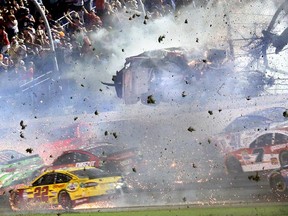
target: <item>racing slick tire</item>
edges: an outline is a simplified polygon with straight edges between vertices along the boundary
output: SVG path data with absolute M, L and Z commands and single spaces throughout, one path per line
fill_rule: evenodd
M 286 166 L 284 165 L 288 165 L 288 151 L 283 151 L 279 154 L 279 158 L 281 167 Z
M 13 211 L 18 210 L 26 209 L 25 208 L 26 206 L 24 204 L 21 200 L 19 194 L 15 191 L 11 191 L 10 194 L 9 200 L 10 206 Z
M 281 174 L 275 173 L 277 174 L 273 174 L 269 179 L 269 181 L 270 187 L 272 192 L 278 196 L 282 196 L 286 194 L 287 197 L 288 188 L 287 190 L 287 185 L 285 180 Z
M 232 157 L 228 157 L 225 163 L 228 174 L 233 174 L 242 173 L 243 171 L 243 170 L 239 161 L 239 159 L 238 161 L 235 157 L 231 156 Z
M 67 193 L 69 192 L 62 190 L 64 191 L 60 191 L 58 195 L 58 202 L 62 207 L 63 209 L 68 210 L 72 209 L 73 208 L 72 201 L 69 194 Z

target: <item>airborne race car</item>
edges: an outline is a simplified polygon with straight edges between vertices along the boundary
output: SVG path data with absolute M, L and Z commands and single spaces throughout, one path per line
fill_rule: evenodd
M 39 176 L 28 186 L 19 187 L 10 193 L 10 204 L 12 209 L 16 210 L 34 208 L 37 206 L 48 207 L 61 205 L 65 209 L 70 209 L 80 204 L 87 203 L 94 199 L 106 197 L 110 198 L 117 194 L 120 194 L 123 190 L 125 193 L 126 184 L 121 175 L 105 173 L 104 171 L 94 168 L 74 168 L 66 170 L 55 170 L 45 172 Z
M 277 130 L 275 131 L 271 130 L 257 136 L 257 137 L 254 141 L 250 143 L 249 147 L 245 148 L 241 148 L 231 152 L 226 155 L 225 163 L 228 173 L 234 173 L 256 171 L 261 171 L 274 169 L 279 168 L 282 166 L 288 165 L 288 135 L 287 131 L 283 130 Z
M 231 95 L 244 97 L 257 95 L 264 90 L 266 86 L 272 83 L 271 77 L 267 77 L 259 71 L 235 71 L 233 62 L 229 60 L 227 50 L 215 49 L 208 49 L 203 56 L 197 52 L 177 47 L 157 50 L 147 51 L 141 54 L 127 58 L 124 67 L 114 75 L 112 79 L 115 83 L 102 83 L 109 86 L 114 86 L 118 97 L 123 99 L 126 104 L 136 104 L 139 100 L 144 104 L 150 104 L 148 97 L 153 98 L 153 103 L 157 104 L 160 102 L 191 102 L 196 99 L 202 99 L 207 101 L 211 97 L 218 97 Z

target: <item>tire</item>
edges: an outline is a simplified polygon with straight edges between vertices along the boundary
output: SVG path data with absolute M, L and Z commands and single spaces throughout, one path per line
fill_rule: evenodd
M 239 159 L 238 161 L 235 157 L 231 156 L 232 157 L 227 158 L 226 163 L 225 162 L 227 170 L 229 174 L 231 174 L 242 173 L 243 171 L 243 170 L 239 161 Z
M 269 180 L 271 190 L 273 190 L 271 191 L 277 195 L 279 195 L 281 196 L 287 193 L 288 189 L 287 191 L 287 185 L 285 180 L 282 175 L 277 173 L 277 174 L 272 175 Z
M 20 210 L 25 209 L 25 207 L 23 203 L 20 199 L 20 197 L 18 193 L 14 191 L 13 190 L 10 194 L 9 203 L 10 201 L 10 206 L 13 211 L 16 210 Z
M 72 209 L 72 201 L 70 197 L 70 196 L 67 191 L 60 191 L 58 195 L 58 202 L 62 207 L 63 209 L 68 210 Z
M 280 153 L 279 156 L 280 163 L 281 167 L 286 166 L 284 165 L 288 165 L 288 151 L 284 151 Z

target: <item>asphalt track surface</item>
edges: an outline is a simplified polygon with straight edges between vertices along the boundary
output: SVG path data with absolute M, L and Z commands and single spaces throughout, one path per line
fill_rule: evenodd
M 137 184 L 133 186 L 130 192 L 108 202 L 98 202 L 87 205 L 78 206 L 75 210 L 88 211 L 97 209 L 124 208 L 142 208 L 154 206 L 172 206 L 195 205 L 199 206 L 228 205 L 235 205 L 251 203 L 286 203 L 287 199 L 276 195 L 271 192 L 268 183 L 266 173 L 258 173 L 260 178 L 256 181 L 250 178 L 257 173 L 251 173 L 228 175 L 225 170 L 223 156 L 219 151 L 216 143 L 209 143 L 210 138 L 221 131 L 224 127 L 236 117 L 261 108 L 276 106 L 285 106 L 285 95 L 277 97 L 270 97 L 238 101 L 223 101 L 219 103 L 204 104 L 200 106 L 182 105 L 172 109 L 170 105 L 143 107 L 139 105 L 129 106 L 119 112 L 99 114 L 100 121 L 98 125 L 101 129 L 100 133 L 107 131 L 116 131 L 118 135 L 117 140 L 114 136 L 103 137 L 108 141 L 114 143 L 125 143 L 129 146 L 134 145 L 138 146 L 147 160 L 146 168 L 139 168 L 132 179 L 137 180 Z M 1 199 L 0 212 L 9 211 L 7 200 Z M 188 127 L 193 127 L 195 131 L 187 131 Z

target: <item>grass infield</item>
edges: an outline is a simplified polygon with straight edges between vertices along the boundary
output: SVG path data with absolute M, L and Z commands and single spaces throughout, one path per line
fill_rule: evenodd
M 162 207 L 150 209 L 132 210 L 124 210 L 120 209 L 119 211 L 114 209 L 104 210 L 94 210 L 94 212 L 80 212 L 76 211 L 70 212 L 55 211 L 52 213 L 20 213 L 1 213 L 1 215 L 14 216 L 27 216 L 25 215 L 34 216 L 288 216 L 288 205 L 271 205 L 259 205 L 251 206 L 253 205 L 241 206 L 233 206 L 223 207 L 225 206 L 217 207 L 200 207 L 190 206 L 175 208 L 177 207 Z

